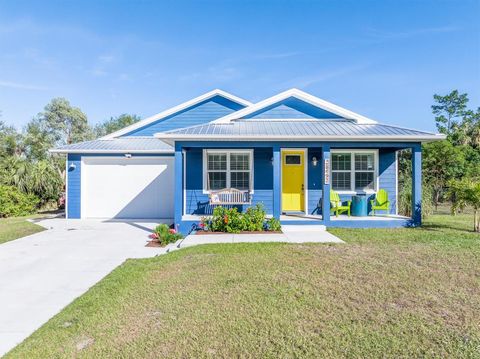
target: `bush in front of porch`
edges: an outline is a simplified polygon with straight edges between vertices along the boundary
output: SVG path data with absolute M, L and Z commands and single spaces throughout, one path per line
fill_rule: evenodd
M 274 218 L 267 219 L 265 210 L 262 204 L 257 204 L 257 205 L 250 207 L 244 212 L 239 212 L 236 207 L 230 208 L 219 206 L 214 209 L 212 217 L 203 217 L 199 226 L 205 231 L 214 232 L 225 232 L 230 233 L 251 232 L 274 231 L 280 231 L 281 227 L 280 222 Z

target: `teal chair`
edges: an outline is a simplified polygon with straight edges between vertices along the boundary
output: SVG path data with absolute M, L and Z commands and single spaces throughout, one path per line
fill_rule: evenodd
M 347 212 L 348 216 L 350 216 L 351 210 L 351 201 L 346 201 L 344 205 L 342 201 L 341 200 L 339 194 L 333 190 L 330 190 L 330 197 L 331 211 L 334 211 L 336 215 L 337 218 L 340 213 Z
M 388 214 L 390 206 L 390 202 L 388 198 L 388 193 L 385 189 L 380 189 L 377 193 L 375 199 L 371 201 L 372 214 L 375 216 L 375 210 L 386 210 Z

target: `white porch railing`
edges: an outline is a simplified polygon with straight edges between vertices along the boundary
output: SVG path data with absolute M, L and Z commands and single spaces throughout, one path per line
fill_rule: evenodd
M 222 190 L 214 191 L 210 192 L 209 199 L 210 205 L 236 205 L 251 204 L 251 196 L 248 190 L 244 191 L 233 188 L 227 188 Z

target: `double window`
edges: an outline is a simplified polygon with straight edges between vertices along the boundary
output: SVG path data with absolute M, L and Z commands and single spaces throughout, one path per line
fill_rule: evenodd
M 377 159 L 378 153 L 375 151 L 357 151 L 332 151 L 331 158 L 331 167 L 332 189 L 339 191 L 372 191 L 376 190 L 377 167 Z
M 204 190 L 208 191 L 215 190 L 219 190 L 227 188 L 234 188 L 240 190 L 252 190 L 252 151 L 248 150 L 204 150 L 204 171 L 205 175 L 204 182 Z

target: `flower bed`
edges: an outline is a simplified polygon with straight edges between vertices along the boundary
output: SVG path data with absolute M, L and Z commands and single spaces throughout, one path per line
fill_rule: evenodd
M 153 233 L 148 237 L 152 240 L 147 243 L 146 247 L 163 247 L 178 240 L 183 238 L 183 234 L 179 233 L 174 229 L 165 224 L 161 224 L 154 228 Z
M 237 208 L 227 208 L 219 206 L 215 208 L 211 217 L 203 217 L 199 225 L 200 229 L 197 234 L 231 233 L 263 233 L 267 232 L 274 233 L 281 233 L 281 226 L 279 220 L 275 218 L 266 219 L 266 213 L 262 204 L 258 204 L 248 208 L 244 213 L 238 212 Z

